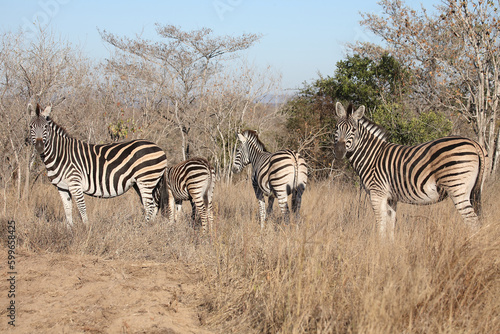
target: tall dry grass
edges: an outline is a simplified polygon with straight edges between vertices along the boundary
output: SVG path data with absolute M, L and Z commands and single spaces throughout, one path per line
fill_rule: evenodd
M 483 195 L 483 228 L 474 235 L 468 230 L 449 200 L 431 206 L 419 207 L 400 204 L 398 208 L 398 223 L 394 242 L 379 240 L 374 223 L 374 217 L 368 199 L 352 185 L 331 182 L 311 183 L 304 195 L 301 220 L 286 226 L 271 222 L 261 231 L 257 217 L 257 203 L 250 185 L 245 181 L 232 185 L 218 184 L 215 193 L 216 226 L 210 236 L 204 237 L 189 228 L 186 220 L 171 224 L 161 217 L 149 225 L 145 223 L 138 197 L 134 192 L 109 200 L 86 197 L 90 223 L 88 230 L 79 223 L 70 231 L 64 227 L 64 211 L 56 190 L 50 184 L 36 184 L 27 205 L 20 204 L 13 196 L 9 196 L 8 215 L 2 219 L 2 245 L 6 239 L 4 235 L 6 219 L 15 219 L 21 248 L 37 252 L 59 252 L 77 254 L 91 254 L 107 258 L 155 260 L 159 262 L 178 261 L 199 273 L 199 293 L 204 301 L 199 307 L 204 325 L 222 332 L 247 333 L 492 333 L 500 330 L 500 216 L 498 182 L 487 186 Z M 190 207 L 186 202 L 184 209 L 189 218 Z

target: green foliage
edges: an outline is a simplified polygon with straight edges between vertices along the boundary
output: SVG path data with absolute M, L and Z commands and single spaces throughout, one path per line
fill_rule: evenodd
M 117 122 L 109 124 L 108 127 L 108 131 L 110 136 L 113 141 L 117 141 L 125 139 L 131 134 L 135 133 L 137 131 L 137 127 L 134 120 L 129 118 L 130 119 L 124 120 L 118 120 Z
M 338 62 L 334 78 L 330 81 L 332 85 L 330 89 L 324 91 L 329 91 L 331 97 L 337 100 L 352 102 L 356 105 L 364 105 L 369 109 L 374 108 L 384 103 L 384 101 L 392 101 L 399 100 L 406 92 L 405 87 L 405 83 L 411 79 L 410 73 L 402 68 L 398 61 L 390 55 L 384 53 L 378 62 L 376 62 L 368 58 L 356 54 Z
M 419 114 L 415 114 L 404 109 L 401 105 L 395 104 L 383 104 L 373 112 L 369 116 L 371 120 L 385 128 L 388 132 L 390 141 L 396 143 L 406 145 L 413 145 L 430 141 L 450 134 L 452 127 L 452 122 L 443 115 L 445 114 L 434 111 L 429 111 Z

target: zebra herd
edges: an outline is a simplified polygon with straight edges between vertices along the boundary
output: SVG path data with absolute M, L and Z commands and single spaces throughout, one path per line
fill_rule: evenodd
M 206 159 L 200 158 L 189 159 L 172 167 L 167 167 L 167 158 L 162 149 L 152 142 L 143 140 L 97 145 L 93 145 L 73 138 L 50 118 L 51 107 L 42 110 L 38 104 L 34 110 L 30 104 L 28 109 L 31 116 L 29 138 L 46 167 L 49 180 L 58 190 L 62 200 L 68 225 L 72 227 L 72 196 L 74 198 L 83 221 L 88 222 L 83 194 L 105 198 L 115 197 L 123 194 L 132 187 L 136 190 L 144 207 L 147 222 L 154 218 L 159 210 L 172 222 L 183 201 L 190 200 L 192 207 L 192 220 L 198 214 L 204 232 L 211 228 L 213 221 L 212 201 L 215 183 L 215 171 Z M 388 142 L 384 130 L 364 117 L 364 105 L 355 110 L 352 104 L 345 110 L 341 103 L 337 103 L 336 110 L 338 121 L 334 135 L 334 152 L 337 159 L 348 158 L 361 180 L 363 186 L 369 195 L 381 236 L 385 236 L 388 222 L 389 237 L 393 238 L 397 202 L 421 205 L 435 203 L 449 196 L 466 223 L 473 228 L 479 227 L 480 199 L 487 156 L 485 150 L 474 141 L 463 137 L 451 136 L 415 146 L 398 145 Z M 233 173 L 239 173 L 247 164 L 252 164 L 252 184 L 258 202 L 261 227 L 272 210 L 275 197 L 287 223 L 289 220 L 288 196 L 292 194 L 292 211 L 298 216 L 307 181 L 308 169 L 305 161 L 297 152 L 287 149 L 273 153 L 268 152 L 255 131 L 248 130 L 238 134 L 238 145 L 233 161 Z M 268 196 L 268 209 L 265 208 L 264 196 Z

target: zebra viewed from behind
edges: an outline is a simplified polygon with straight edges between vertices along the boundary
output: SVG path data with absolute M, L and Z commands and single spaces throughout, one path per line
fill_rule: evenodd
M 271 214 L 275 196 L 278 200 L 279 206 L 287 222 L 289 218 L 289 210 L 287 200 L 288 196 L 292 193 L 292 211 L 298 215 L 300 210 L 302 195 L 306 187 L 308 170 L 304 159 L 297 152 L 287 149 L 271 153 L 267 151 L 263 143 L 260 141 L 256 132 L 251 130 L 247 130 L 238 135 L 239 144 L 234 159 L 232 169 L 234 173 L 239 173 L 247 164 L 252 164 L 252 184 L 259 203 L 259 212 L 261 227 L 263 229 L 266 217 L 265 202 L 264 196 L 268 196 L 268 205 L 267 214 Z
M 336 128 L 334 150 L 337 159 L 347 157 L 359 176 L 370 198 L 380 233 L 384 237 L 386 233 L 386 224 L 389 223 L 390 238 L 393 238 L 397 202 L 422 205 L 438 202 L 449 196 L 467 225 L 477 229 L 480 210 L 480 198 L 487 155 L 484 149 L 475 141 L 462 137 L 454 136 L 446 137 L 415 146 L 404 146 L 388 142 L 384 130 L 364 117 L 365 106 L 361 106 L 355 111 L 351 103 L 346 111 L 339 101 L 336 105 L 336 113 L 339 119 Z
M 165 177 L 168 194 L 167 213 L 169 221 L 175 221 L 176 210 L 178 213 L 182 207 L 182 202 L 188 200 L 191 202 L 192 210 L 192 220 L 195 221 L 196 216 L 196 212 L 198 212 L 203 232 L 207 232 L 207 225 L 210 230 L 213 224 L 213 213 L 212 202 L 215 183 L 215 170 L 206 159 L 197 157 L 189 159 L 174 166 L 168 168 L 165 172 Z
M 167 164 L 166 154 L 156 144 L 143 140 L 136 140 L 127 142 L 97 145 L 90 144 L 71 137 L 65 130 L 50 118 L 51 106 L 42 111 L 38 104 L 34 110 L 30 104 L 27 109 L 31 116 L 29 127 L 30 141 L 35 147 L 46 167 L 49 180 L 58 190 L 62 200 L 68 225 L 73 226 L 72 213 L 72 197 L 74 197 L 83 222 L 88 223 L 84 194 L 97 197 L 108 198 L 119 196 L 132 187 L 137 191 L 144 207 L 147 222 L 156 215 L 160 203 L 153 199 L 152 192 L 159 185 Z

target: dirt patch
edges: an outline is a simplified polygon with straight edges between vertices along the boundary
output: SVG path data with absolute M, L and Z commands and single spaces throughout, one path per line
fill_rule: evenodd
M 41 333 L 212 333 L 201 327 L 199 315 L 196 308 L 199 305 L 196 274 L 189 272 L 183 264 L 113 260 L 106 260 L 98 257 L 55 254 L 36 254 L 23 252 L 16 257 L 16 292 L 15 296 L 16 310 L 15 329 L 9 326 L 6 307 L 8 302 L 7 294 L 8 288 L 6 258 L 1 256 L 2 277 L 0 287 L 2 304 L 0 311 L 0 332 Z

